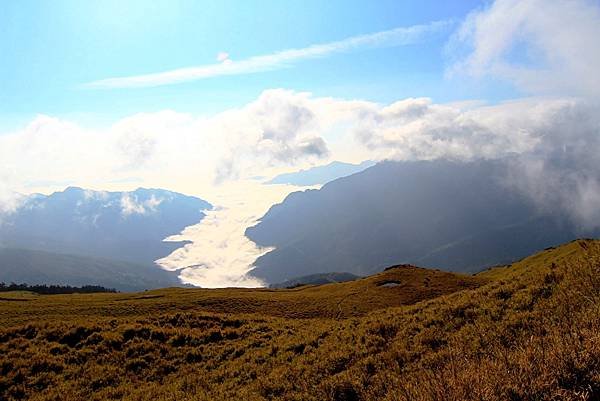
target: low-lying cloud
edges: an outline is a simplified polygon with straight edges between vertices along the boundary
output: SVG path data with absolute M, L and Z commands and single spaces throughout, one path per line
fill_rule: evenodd
M 245 228 L 255 224 L 271 205 L 282 201 L 286 195 L 298 187 L 278 185 L 261 185 L 256 182 L 245 182 L 234 185 L 223 185 L 214 200 L 219 206 L 208 213 L 199 224 L 186 228 L 182 234 L 170 237 L 169 241 L 192 241 L 158 262 L 165 270 L 178 271 L 181 282 L 208 288 L 214 288 L 231 286 L 240 287 L 259 287 L 265 285 L 262 281 L 251 276 L 251 271 L 257 258 L 269 252 L 272 248 L 260 248 L 245 236 Z
M 436 105 L 425 99 L 408 99 L 378 110 L 362 121 L 356 131 L 357 138 L 381 157 L 398 160 L 428 160 L 441 158 L 465 161 L 477 159 L 503 159 L 509 165 L 511 173 L 509 177 L 503 177 L 511 187 L 530 196 L 543 210 L 554 213 L 565 213 L 584 229 L 600 227 L 600 191 L 600 116 L 596 102 L 580 99 L 526 99 L 470 109 L 465 111 L 445 105 Z
M 121 197 L 120 202 L 121 212 L 122 216 L 126 217 L 132 215 L 144 215 L 156 212 L 157 211 L 157 207 L 161 204 L 163 200 L 158 198 L 153 195 L 148 199 L 144 201 L 139 201 L 135 195 L 130 193 L 125 192 Z

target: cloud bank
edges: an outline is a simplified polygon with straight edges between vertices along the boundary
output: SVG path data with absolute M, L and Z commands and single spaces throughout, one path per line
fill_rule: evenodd
M 179 69 L 157 73 L 133 76 L 108 78 L 84 84 L 83 88 L 94 89 L 131 88 L 140 87 L 152 87 L 179 83 L 221 76 L 248 74 L 284 68 L 296 62 L 309 59 L 323 57 L 333 54 L 353 51 L 364 48 L 401 46 L 418 42 L 430 35 L 440 31 L 450 24 L 443 20 L 424 25 L 417 25 L 409 27 L 400 27 L 395 29 L 369 34 L 356 36 L 333 42 L 313 45 L 303 48 L 285 50 L 266 55 L 256 56 L 237 61 L 231 59 L 229 53 L 221 52 L 216 56 L 219 63 Z
M 407 99 L 367 114 L 356 130 L 356 137 L 380 157 L 398 160 L 428 160 L 441 158 L 466 161 L 482 158 L 505 160 L 511 171 L 510 177 L 503 177 L 509 186 L 530 196 L 543 210 L 554 213 L 565 213 L 584 230 L 600 227 L 600 116 L 598 104 L 592 100 L 574 99 L 525 99 L 489 106 L 473 108 L 465 111 L 445 105 L 437 105 L 426 99 Z
M 333 159 L 352 161 L 392 159 L 411 160 L 444 158 L 460 160 L 511 158 L 522 172 L 514 174 L 521 179 L 513 186 L 529 193 L 545 207 L 567 209 L 579 222 L 598 219 L 592 211 L 599 187 L 600 121 L 598 102 L 593 99 L 573 98 L 527 98 L 494 105 L 463 106 L 450 104 L 437 104 L 428 98 L 405 99 L 386 105 L 363 101 L 313 97 L 309 94 L 283 90 L 268 90 L 243 108 L 229 110 L 207 118 L 172 112 L 135 115 L 119 121 L 104 131 L 87 130 L 75 124 L 44 116 L 38 117 L 21 131 L 0 137 L 0 158 L 12 169 L 1 172 L 12 178 L 3 182 L 3 209 L 8 210 L 15 205 L 6 194 L 23 191 L 42 177 L 47 181 L 102 188 L 122 179 L 135 176 L 149 185 L 160 186 L 209 198 L 215 185 L 296 168 Z M 125 202 L 132 213 L 142 209 L 133 202 Z
M 165 269 L 179 272 L 179 277 L 182 282 L 208 288 L 216 288 L 228 286 L 243 287 L 260 287 L 265 283 L 251 276 L 250 272 L 256 259 L 270 251 L 270 248 L 260 248 L 245 236 L 245 228 L 255 224 L 271 205 L 282 201 L 286 194 L 298 188 L 280 185 L 266 186 L 252 181 L 221 186 L 214 199 L 220 206 L 206 213 L 206 217 L 197 225 L 186 228 L 182 234 L 170 237 L 168 241 L 193 241 L 157 262 Z
M 44 115 L 38 116 L 20 130 L 0 136 L 0 153 L 3 195 L 13 191 L 27 192 L 61 189 L 68 185 L 105 189 L 127 186 L 135 176 L 135 185 L 155 185 L 193 193 L 213 187 L 213 183 L 263 174 L 270 169 L 284 169 L 326 159 L 330 152 L 324 132 L 338 119 L 328 111 L 337 108 L 333 99 L 314 99 L 309 94 L 283 90 L 266 90 L 254 101 L 240 108 L 232 109 L 207 117 L 169 111 L 136 114 L 122 119 L 103 129 L 89 129 L 76 123 Z
M 565 210 L 584 230 L 600 226 L 600 174 L 598 155 L 600 151 L 600 45 L 597 39 L 600 35 L 600 4 L 594 1 L 582 0 L 497 0 L 484 9 L 470 13 L 447 47 L 456 60 L 449 68 L 449 73 L 485 78 L 501 79 L 511 83 L 525 93 L 537 96 L 555 97 L 552 101 L 535 99 L 514 102 L 502 107 L 511 115 L 499 118 L 492 111 L 487 117 L 493 123 L 488 129 L 502 129 L 505 135 L 518 132 L 521 137 L 530 137 L 536 145 L 518 154 L 511 166 L 513 171 L 509 181 L 514 187 L 531 196 L 544 210 Z

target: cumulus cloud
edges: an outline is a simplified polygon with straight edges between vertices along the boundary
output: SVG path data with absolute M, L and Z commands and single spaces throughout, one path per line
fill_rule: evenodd
M 504 178 L 509 186 L 529 196 L 546 212 L 567 215 L 583 230 L 600 227 L 600 163 L 600 117 L 598 103 L 588 100 L 574 99 L 524 99 L 487 106 L 481 106 L 464 110 L 451 106 L 433 104 L 429 99 L 407 99 L 371 112 L 357 125 L 356 134 L 359 140 L 381 157 L 398 160 L 428 160 L 441 158 L 466 161 L 477 159 L 498 159 L 506 161 L 510 174 Z
M 600 172 L 597 168 L 600 151 L 598 103 L 592 99 L 572 98 L 528 98 L 491 105 L 475 103 L 436 104 L 429 98 L 410 98 L 384 105 L 364 101 L 327 98 L 281 89 L 264 91 L 257 99 L 240 108 L 232 109 L 207 117 L 169 111 L 130 116 L 121 120 L 104 130 L 88 130 L 73 123 L 41 115 L 19 132 L 0 136 L 0 159 L 4 162 L 2 173 L 11 175 L 11 180 L 5 179 L 3 193 L 22 191 L 40 178 L 52 182 L 70 182 L 83 186 L 104 187 L 134 174 L 144 183 L 197 194 L 209 198 L 214 184 L 287 170 L 291 167 L 302 168 L 313 163 L 333 158 L 350 161 L 393 159 L 412 160 L 444 158 L 460 160 L 512 158 L 514 169 L 519 169 L 511 179 L 511 186 L 532 196 L 544 209 L 564 209 L 583 226 L 598 220 L 593 207 Z M 147 206 L 124 200 L 125 214 L 149 210 Z M 15 208 L 14 201 L 4 200 L 5 209 Z
M 269 169 L 287 169 L 326 158 L 330 152 L 327 136 L 331 127 L 349 115 L 353 102 L 313 97 L 309 94 L 283 90 L 266 90 L 255 100 L 242 107 L 223 111 L 211 116 L 202 116 L 170 111 L 137 114 L 124 118 L 105 128 L 90 129 L 76 123 L 44 115 L 38 116 L 20 130 L 0 136 L 1 174 L 11 174 L 11 181 L 3 177 L 2 184 L 12 191 L 45 191 L 62 189 L 65 183 L 93 188 L 124 190 L 132 176 L 136 176 L 136 185 L 152 185 L 166 187 L 185 192 L 198 193 L 218 182 L 264 174 Z
M 600 53 L 597 39 L 600 35 L 600 5 L 597 1 L 583 0 L 496 0 L 483 10 L 476 11 L 469 15 L 449 45 L 449 50 L 457 59 L 450 69 L 451 74 L 462 73 L 478 77 L 496 77 L 510 81 L 529 94 L 551 94 L 589 96 L 598 96 L 600 92 Z
M 228 131 L 229 140 L 227 144 L 227 149 L 219 163 L 216 178 L 217 182 L 232 177 L 238 177 L 241 172 L 261 166 L 288 164 L 294 165 L 305 159 L 319 159 L 328 156 L 329 150 L 325 141 L 321 136 L 326 123 L 317 109 L 309 94 L 282 90 L 269 90 L 262 93 L 259 98 L 242 109 L 221 114 L 215 123 Z M 230 122 L 235 121 L 235 126 Z
M 468 160 L 475 158 L 497 158 L 504 155 L 526 151 L 536 143 L 537 139 L 525 130 L 516 130 L 506 129 L 509 121 L 489 121 L 495 111 L 491 108 L 487 108 L 486 113 L 481 114 L 481 108 L 476 108 L 465 112 L 454 106 L 434 104 L 427 98 L 401 100 L 385 107 L 369 111 L 357 124 L 356 135 L 362 143 L 371 149 L 379 152 L 380 157 L 407 160 L 427 160 L 441 158 Z

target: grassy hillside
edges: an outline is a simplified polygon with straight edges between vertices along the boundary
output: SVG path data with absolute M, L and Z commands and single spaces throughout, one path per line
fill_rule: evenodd
M 398 266 L 373 276 L 350 282 L 317 286 L 308 286 L 287 290 L 265 289 L 200 289 L 172 288 L 125 294 L 78 294 L 59 296 L 34 297 L 20 304 L 0 304 L 0 324 L 4 326 L 28 322 L 32 320 L 50 322 L 70 320 L 74 321 L 117 317 L 131 319 L 141 316 L 154 316 L 162 313 L 191 311 L 198 312 L 236 314 L 252 314 L 260 316 L 274 316 L 291 319 L 302 318 L 326 318 L 331 319 L 361 316 L 371 311 L 392 306 L 407 305 L 467 288 L 474 288 L 484 283 L 486 279 L 408 266 Z M 390 282 L 401 284 L 394 287 L 381 286 Z
M 303 276 L 282 282 L 269 285 L 270 288 L 292 288 L 307 285 L 320 285 L 334 283 L 340 283 L 355 280 L 361 278 L 358 276 L 350 273 L 342 272 L 333 272 L 329 273 L 325 273 Z
M 19 295 L 18 300 L 0 300 L 0 399 L 71 400 L 125 399 L 130 400 L 271 400 L 591 400 L 600 398 L 600 244 L 596 241 L 576 241 L 555 249 L 548 250 L 507 267 L 499 267 L 471 277 L 405 266 L 396 267 L 374 276 L 352 282 L 285 290 L 200 290 L 170 289 L 134 294 L 35 296 Z

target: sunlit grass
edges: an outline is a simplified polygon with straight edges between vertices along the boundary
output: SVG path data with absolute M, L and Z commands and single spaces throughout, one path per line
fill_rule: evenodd
M 284 290 L 196 290 L 168 289 L 135 294 L 109 294 L 42 296 L 19 302 L 0 300 L 0 399 L 69 400 L 123 399 L 128 400 L 469 400 L 591 400 L 600 397 L 600 245 L 592 241 L 577 241 L 518 262 L 470 277 L 407 267 L 397 268 L 369 278 L 348 283 Z M 379 285 L 391 281 L 401 284 L 388 288 Z

